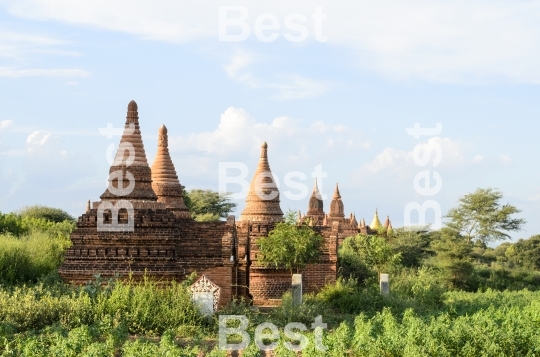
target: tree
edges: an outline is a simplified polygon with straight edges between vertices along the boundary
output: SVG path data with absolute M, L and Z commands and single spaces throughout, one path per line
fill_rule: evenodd
M 521 239 L 507 248 L 504 253 L 508 259 L 509 262 L 516 266 L 521 267 L 528 269 L 535 270 L 540 270 L 540 235 L 535 235 L 526 240 Z
M 200 222 L 204 222 L 217 221 L 228 216 L 230 212 L 234 210 L 237 204 L 233 202 L 231 202 L 229 194 L 224 194 L 210 190 L 195 189 L 188 191 L 184 191 L 184 201 L 191 213 L 193 219 Z
M 459 232 L 451 228 L 445 227 L 439 231 L 433 232 L 432 235 L 434 239 L 431 243 L 432 249 L 436 252 L 436 256 L 430 259 L 431 264 L 441 269 L 444 275 L 446 282 L 453 288 L 473 290 L 469 281 L 473 271 L 472 257 L 471 256 L 473 245 L 466 241 Z
M 340 255 L 342 260 L 349 261 L 357 260 L 359 264 L 364 264 L 375 269 L 379 275 L 386 266 L 399 263 L 401 259 L 401 254 L 394 251 L 383 236 L 358 234 L 355 236 L 347 237 L 343 242 L 340 248 Z
M 310 227 L 307 221 L 299 226 L 296 221 L 296 212 L 290 211 L 286 213 L 284 222 L 277 223 L 268 236 L 260 238 L 257 243 L 260 253 L 258 256 L 258 260 L 263 266 L 268 267 L 288 269 L 291 273 L 299 273 L 307 264 L 316 262 L 319 257 L 324 238 Z
M 401 264 L 406 267 L 420 267 L 422 260 L 430 256 L 430 252 L 429 248 L 431 240 L 432 239 L 429 233 L 425 229 L 415 230 L 400 228 L 394 230 L 392 234 L 388 238 L 389 245 L 394 249 L 394 251 L 401 254 Z
M 525 223 L 524 219 L 511 218 L 512 214 L 522 212 L 514 206 L 507 204 L 501 206 L 499 202 L 502 198 L 502 193 L 494 189 L 488 188 L 486 189 L 478 189 L 473 193 L 467 194 L 459 199 L 459 206 L 451 209 L 446 216 L 449 220 L 447 226 L 462 234 L 469 243 L 479 240 L 484 243 L 511 238 L 506 232 L 515 231 L 519 231 Z
M 36 205 L 32 206 L 27 206 L 21 209 L 17 213 L 23 218 L 42 218 L 55 223 L 66 221 L 74 222 L 75 220 L 72 216 L 62 209 L 49 207 L 40 205 Z

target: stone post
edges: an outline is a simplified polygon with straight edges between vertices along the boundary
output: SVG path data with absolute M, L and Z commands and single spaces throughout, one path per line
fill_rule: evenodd
M 382 274 L 381 272 L 380 277 L 380 290 L 383 295 L 388 295 L 390 291 L 389 282 L 389 274 Z
M 293 274 L 292 279 L 292 300 L 293 306 L 298 306 L 302 304 L 302 275 L 300 274 Z

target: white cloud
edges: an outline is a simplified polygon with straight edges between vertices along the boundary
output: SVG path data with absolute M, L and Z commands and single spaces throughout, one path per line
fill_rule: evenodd
M 232 57 L 229 64 L 223 66 L 224 69 L 227 75 L 233 79 L 242 80 L 242 76 L 238 75 L 240 71 L 255 62 L 256 62 L 255 55 L 251 53 L 244 51 L 237 51 Z
M 540 192 L 539 194 L 533 195 L 528 197 L 528 200 L 531 201 L 536 202 L 540 201 Z
M 15 32 L 5 28 L 0 28 L 0 56 L 8 58 L 20 59 L 27 53 L 43 53 L 60 55 L 64 55 L 68 54 L 73 55 L 74 53 L 70 51 L 66 52 L 58 47 L 66 44 L 66 42 L 58 39 L 42 35 Z
M 12 126 L 13 122 L 13 120 L 4 120 L 0 121 L 0 130 L 3 130 L 8 128 Z
M 477 154 L 479 155 L 477 155 L 473 158 L 473 162 L 478 163 L 483 161 L 484 160 L 484 156 Z
M 89 72 L 79 69 L 17 69 L 5 67 L 0 67 L 0 77 L 16 78 L 25 77 L 43 76 L 46 77 L 76 77 L 81 78 L 88 77 L 91 75 Z
M 500 159 L 501 162 L 507 164 L 505 163 L 510 163 L 511 161 L 511 159 L 509 155 L 502 155 L 501 154 Z
M 329 85 L 321 81 L 307 78 L 297 75 L 280 75 L 274 76 L 268 79 L 262 79 L 255 76 L 249 66 L 262 60 L 261 57 L 244 51 L 237 51 L 232 57 L 229 63 L 223 67 L 226 73 L 230 78 L 251 88 L 256 89 L 274 89 L 278 92 L 274 97 L 275 99 L 284 100 L 300 99 L 317 97 L 323 94 L 329 90 Z
M 325 45 L 346 47 L 357 51 L 356 61 L 361 67 L 375 70 L 391 78 L 419 78 L 432 81 L 481 83 L 495 80 L 540 83 L 540 21 L 540 4 L 536 1 L 507 2 L 478 0 L 432 1 L 413 0 L 408 2 L 390 0 L 385 2 L 363 1 L 348 2 L 346 6 L 341 3 L 325 1 L 321 4 L 328 19 L 323 22 L 323 34 L 329 38 Z M 138 1 L 136 6 L 129 0 L 83 0 L 74 2 L 63 0 L 6 0 L 7 8 L 12 15 L 35 19 L 52 20 L 90 26 L 134 34 L 145 39 L 175 42 L 181 42 L 205 39 L 217 42 L 219 1 L 192 2 L 188 1 L 161 1 L 158 6 L 153 0 Z M 283 27 L 283 19 L 289 13 L 301 13 L 309 19 L 317 6 L 312 1 L 304 0 L 293 3 L 283 0 L 271 2 L 246 3 L 249 13 L 248 22 L 252 30 L 251 39 L 255 39 L 253 32 L 253 23 L 259 14 L 271 13 L 277 16 L 282 26 L 281 35 L 286 31 Z M 309 31 L 308 41 L 314 41 L 313 23 L 310 19 L 307 24 Z
M 276 117 L 269 123 L 259 122 L 245 110 L 241 108 L 229 107 L 221 116 L 220 121 L 215 130 L 206 132 L 196 133 L 183 137 L 176 137 L 171 130 L 169 140 L 171 151 L 181 153 L 184 158 L 182 166 L 194 164 L 193 170 L 204 172 L 208 168 L 201 168 L 200 165 L 215 165 L 216 160 L 225 160 L 229 158 L 236 160 L 245 160 L 258 155 L 262 141 L 268 142 L 270 152 L 276 157 L 280 157 L 283 162 L 295 167 L 302 165 L 308 160 L 320 162 L 328 157 L 339 153 L 342 157 L 344 151 L 356 152 L 369 147 L 369 143 L 362 132 L 354 128 L 349 128 L 344 132 L 342 126 L 328 125 L 320 122 L 310 125 L 303 126 L 301 120 L 285 116 Z M 188 158 L 204 158 L 205 162 L 196 160 Z M 321 126 L 326 129 L 321 132 Z
M 78 180 L 88 178 L 95 174 L 95 163 L 88 155 L 77 152 L 71 152 L 66 149 L 61 137 L 44 131 L 34 131 L 27 138 L 23 162 L 24 180 L 21 185 L 20 191 L 31 190 L 34 194 L 41 195 L 45 194 L 37 191 L 44 191 L 56 189 L 64 190 Z M 47 186 L 47 190 L 43 189 Z
M 415 163 L 414 156 L 414 147 L 409 151 L 402 150 L 391 147 L 384 149 L 381 153 L 377 154 L 373 160 L 363 165 L 360 169 L 358 173 L 360 177 L 369 176 L 383 172 L 393 172 L 397 173 L 399 178 L 405 178 L 425 167 L 433 167 L 432 162 L 436 157 L 436 147 L 442 148 L 442 156 L 440 164 L 436 167 L 455 167 L 464 162 L 465 147 L 462 143 L 453 141 L 449 138 L 433 137 L 426 142 L 420 144 L 419 156 L 422 157 L 423 153 L 428 147 L 432 152 L 428 166 L 420 166 Z
M 45 145 L 50 138 L 51 138 L 51 134 L 47 132 L 35 131 L 29 135 L 26 142 L 31 146 L 40 146 Z

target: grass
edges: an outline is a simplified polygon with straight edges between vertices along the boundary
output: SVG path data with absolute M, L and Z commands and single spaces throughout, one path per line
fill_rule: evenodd
M 250 321 L 248 330 L 253 341 L 255 327 L 262 322 L 272 322 L 281 330 L 281 337 L 278 355 L 291 355 L 284 345 L 289 339 L 283 335 L 283 326 L 292 321 L 304 323 L 310 329 L 304 334 L 310 342 L 302 356 L 536 356 L 540 354 L 540 292 L 523 291 L 445 292 L 440 307 L 418 311 L 395 302 L 402 297 L 396 295 L 381 299 L 381 307 L 377 312 L 373 305 L 365 311 L 349 314 L 336 310 L 328 300 L 330 288 L 318 295 L 306 295 L 304 305 L 292 307 L 289 295 L 285 297 L 283 305 L 267 312 L 258 312 L 239 301 L 223 309 L 220 314 L 246 315 Z M 216 319 L 207 319 L 198 314 L 190 301 L 187 285 L 175 284 L 166 288 L 160 288 L 153 282 L 147 281 L 137 286 L 128 282 L 117 282 L 92 293 L 87 288 L 74 289 L 59 282 L 47 287 L 42 284 L 0 290 L 0 356 L 155 356 L 159 355 L 178 356 L 223 355 L 217 348 L 218 327 Z M 325 333 L 323 342 L 330 349 L 324 353 L 315 349 L 315 337 L 310 325 L 319 314 L 330 327 Z M 244 356 L 259 356 L 258 348 L 252 343 Z M 342 291 L 343 286 L 335 288 Z
M 23 282 L 35 282 L 39 278 L 56 271 L 63 260 L 63 256 L 66 248 L 70 245 L 70 241 L 64 236 L 56 236 L 49 233 L 37 230 L 34 230 L 19 237 L 9 234 L 0 234 L 0 283 L 11 285 Z

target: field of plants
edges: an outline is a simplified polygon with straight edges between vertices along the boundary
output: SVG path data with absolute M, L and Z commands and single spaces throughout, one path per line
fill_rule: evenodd
M 372 288 L 351 296 L 351 287 L 337 284 L 314 296 L 306 296 L 303 306 L 293 307 L 287 295 L 282 306 L 271 311 L 258 312 L 241 303 L 231 305 L 219 313 L 247 316 L 250 322 L 249 332 L 252 338 L 256 325 L 268 320 L 282 329 L 288 322 L 301 322 L 309 326 L 319 314 L 329 326 L 322 339 L 329 350 L 322 352 L 315 348 L 313 331 L 305 333 L 311 341 L 303 352 L 304 356 L 540 356 L 540 292 L 526 291 L 444 292 L 440 306 L 427 308 L 412 297 L 393 295 L 383 298 Z M 100 289 L 94 283 L 80 289 L 74 289 L 59 282 L 40 283 L 33 286 L 5 288 L 0 292 L 0 349 L 3 356 L 170 356 L 227 355 L 217 348 L 218 319 L 201 317 L 192 304 L 185 284 L 176 284 L 164 289 L 156 287 L 154 283 L 148 281 L 140 285 L 112 281 Z M 359 299 L 365 303 L 358 304 L 356 313 L 339 311 L 335 306 L 352 299 Z M 244 352 L 244 356 L 262 355 L 254 343 Z M 281 344 L 274 353 L 280 356 L 295 356 Z
M 237 300 L 211 317 L 202 316 L 193 305 L 187 288 L 197 276 L 191 275 L 183 282 L 164 288 L 149 280 L 136 284 L 124 279 L 104 281 L 98 276 L 84 286 L 71 286 L 62 282 L 56 272 L 69 241 L 68 236 L 74 225 L 72 218 L 52 209 L 0 215 L 0 330 L 0 356 L 231 356 L 231 352 L 220 350 L 218 342 L 218 315 L 245 315 L 249 321 L 248 331 L 252 342 L 240 355 L 245 356 L 265 356 L 253 341 L 257 325 L 270 321 L 280 329 L 279 343 L 272 356 L 293 356 L 297 355 L 285 347 L 285 342 L 298 343 L 284 335 L 284 326 L 291 322 L 300 322 L 309 328 L 303 334 L 309 342 L 302 351 L 303 356 L 540 356 L 540 279 L 535 267 L 520 265 L 516 256 L 535 256 L 522 246 L 537 246 L 527 241 L 521 241 L 502 250 L 476 245 L 464 247 L 459 241 L 452 241 L 445 232 L 425 233 L 396 232 L 392 237 L 352 237 L 340 250 L 340 279 L 315 295 L 305 295 L 303 305 L 293 307 L 290 295 L 285 295 L 281 306 L 267 310 L 260 310 Z M 316 333 L 310 326 L 319 315 L 328 326 L 323 331 L 322 342 L 328 349 L 322 352 L 315 347 Z M 391 275 L 391 294 L 383 297 L 378 290 L 377 271 L 382 269 Z M 228 343 L 238 343 L 240 336 L 230 334 Z

